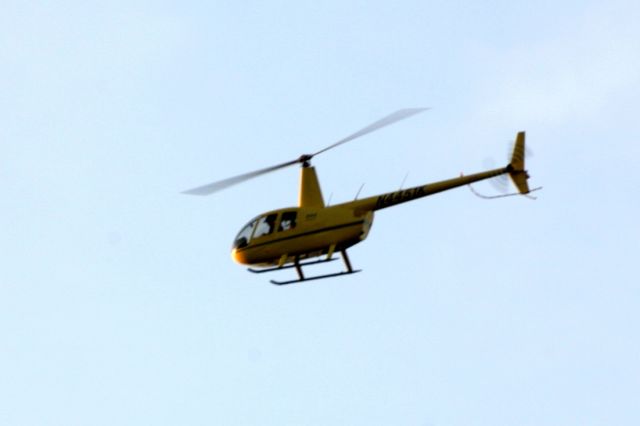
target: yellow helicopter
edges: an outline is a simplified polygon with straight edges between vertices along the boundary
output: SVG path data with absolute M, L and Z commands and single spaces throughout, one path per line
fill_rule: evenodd
M 353 274 L 361 271 L 353 269 L 346 250 L 364 240 L 369 233 L 376 211 L 447 190 L 503 175 L 509 175 L 518 190 L 514 195 L 530 194 L 527 180 L 529 176 L 525 168 L 525 132 L 518 132 L 510 163 L 504 167 L 374 196 L 330 206 L 325 205 L 316 172 L 310 161 L 315 156 L 357 138 L 426 110 L 428 108 L 411 108 L 397 111 L 315 153 L 302 155 L 294 160 L 188 190 L 182 193 L 196 195 L 208 195 L 228 187 L 295 164 L 301 164 L 298 206 L 279 209 L 263 213 L 248 222 L 240 231 L 233 242 L 231 256 L 238 263 L 250 266 L 249 271 L 256 273 L 264 273 L 296 268 L 298 279 L 283 281 L 270 280 L 273 284 L 282 285 Z M 340 252 L 347 270 L 323 275 L 305 276 L 303 267 L 333 261 L 335 252 Z

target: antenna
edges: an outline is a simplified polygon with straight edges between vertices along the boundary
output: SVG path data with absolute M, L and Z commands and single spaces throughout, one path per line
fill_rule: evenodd
M 409 174 L 409 172 L 407 172 L 404 177 L 400 186 L 399 190 L 401 190 L 403 187 Z
M 354 201 L 357 200 L 358 197 L 365 184 L 364 182 L 360 187 L 356 194 L 355 199 L 354 197 Z

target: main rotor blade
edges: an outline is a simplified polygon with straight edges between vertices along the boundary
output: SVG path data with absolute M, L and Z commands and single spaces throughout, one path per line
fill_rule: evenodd
M 299 158 L 288 162 L 258 170 L 222 180 L 182 192 L 183 194 L 196 195 L 202 195 L 200 196 L 208 195 L 226 188 L 246 181 L 273 171 L 299 163 Z
M 314 156 L 352 140 L 412 116 L 428 109 L 429 108 L 412 108 L 408 109 L 401 109 L 375 122 L 355 133 L 313 154 L 307 155 L 302 155 L 300 158 L 274 166 L 243 174 L 181 192 L 184 194 L 197 195 L 208 195 L 229 187 L 268 173 L 299 163 L 306 163 Z
M 314 156 L 329 150 L 350 141 L 402 120 L 403 120 L 430 108 L 411 108 L 407 109 L 401 109 L 373 123 L 353 134 L 311 155 Z

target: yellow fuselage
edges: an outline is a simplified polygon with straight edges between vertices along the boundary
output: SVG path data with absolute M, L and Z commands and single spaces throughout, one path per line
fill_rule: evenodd
M 509 168 L 502 168 L 460 177 L 344 203 L 329 207 L 324 207 L 313 168 L 303 168 L 302 188 L 306 198 L 302 197 L 300 202 L 303 206 L 276 210 L 264 213 L 247 224 L 238 235 L 233 245 L 232 258 L 238 263 L 257 266 L 280 266 L 300 260 L 344 250 L 364 240 L 367 236 L 373 221 L 375 211 L 393 206 L 477 181 L 497 176 L 509 172 Z M 308 197 L 315 192 L 316 196 Z

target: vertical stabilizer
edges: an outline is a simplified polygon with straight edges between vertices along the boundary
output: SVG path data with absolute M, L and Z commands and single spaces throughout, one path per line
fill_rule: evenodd
M 526 194 L 530 192 L 527 181 L 529 176 L 525 168 L 525 132 L 518 132 L 510 164 L 508 165 L 507 170 L 514 184 L 517 188 L 520 194 Z

